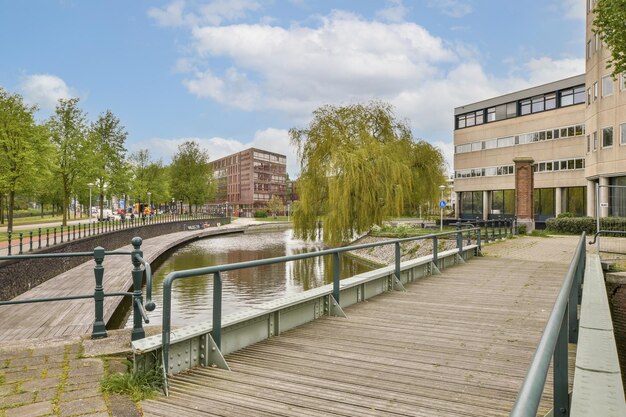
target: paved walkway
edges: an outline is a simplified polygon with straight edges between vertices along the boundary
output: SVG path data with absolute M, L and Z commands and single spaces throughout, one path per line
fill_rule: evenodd
M 533 238 L 527 237 L 489 245 L 485 249 L 485 258 L 474 259 L 464 266 L 447 269 L 444 275 L 423 279 L 410 286 L 408 293 L 390 293 L 347 309 L 349 319 L 326 318 L 318 323 L 323 327 L 315 330 L 308 325 L 228 356 L 233 372 L 227 373 L 215 369 L 194 371 L 190 380 L 175 382 L 170 399 L 144 402 L 137 407 L 124 397 L 103 395 L 99 390 L 99 382 L 108 366 L 110 370 L 116 362 L 86 356 L 104 352 L 107 339 L 96 341 L 69 339 L 51 344 L 40 339 L 14 345 L 0 344 L 0 417 L 27 416 L 128 416 L 151 415 L 158 416 L 245 415 L 400 415 L 450 416 L 455 415 L 509 415 L 501 402 L 512 403 L 576 244 L 576 238 Z M 483 334 L 495 337 L 489 344 L 482 341 Z M 537 265 L 529 274 L 522 274 L 527 265 Z M 513 321 L 507 318 L 504 312 L 514 312 Z M 295 378 L 300 388 L 289 388 Z M 378 345 L 372 348 L 364 343 L 373 341 Z M 204 388 L 208 381 L 212 384 L 210 389 Z M 393 335 L 400 329 L 402 336 Z M 349 388 L 355 381 L 357 388 Z

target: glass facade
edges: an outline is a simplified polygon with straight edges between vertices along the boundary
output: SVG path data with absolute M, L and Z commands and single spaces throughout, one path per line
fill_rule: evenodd
M 572 213 L 577 217 L 581 217 L 586 215 L 586 187 L 569 187 L 567 188 L 563 188 L 562 200 L 563 206 L 562 208 L 564 212 Z
M 511 189 L 509 190 L 496 190 L 492 191 L 491 215 L 496 218 L 500 216 L 513 216 L 515 213 L 515 190 Z
M 471 192 L 461 192 L 461 218 L 466 219 L 471 219 L 482 218 L 483 207 L 482 202 L 482 191 L 475 191 Z
M 548 218 L 555 216 L 555 188 L 544 188 L 540 189 L 534 189 L 534 199 L 535 221 L 544 222 Z
M 626 175 L 621 177 L 614 177 L 609 179 L 609 185 L 612 187 L 609 187 L 609 216 L 626 217 Z

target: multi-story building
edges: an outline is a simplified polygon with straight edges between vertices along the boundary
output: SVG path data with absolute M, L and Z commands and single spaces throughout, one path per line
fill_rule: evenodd
M 513 216 L 516 212 L 515 168 L 514 159 L 523 158 L 533 161 L 534 180 L 533 199 L 529 203 L 534 212 L 534 219 L 539 225 L 547 219 L 563 212 L 570 212 L 576 215 L 596 215 L 596 185 L 626 185 L 626 88 L 626 82 L 624 73 L 614 82 L 606 65 L 610 52 L 592 31 L 593 14 L 591 1 L 587 1 L 587 61 L 585 74 L 455 108 L 454 152 L 455 175 L 454 186 L 461 218 L 486 218 Z M 623 214 L 615 194 L 623 194 L 625 189 L 602 187 L 599 195 L 602 216 Z
M 285 202 L 286 162 L 286 156 L 254 148 L 245 150 L 211 162 L 217 182 L 217 191 L 214 203 L 227 204 L 232 215 L 239 216 L 252 216 L 256 209 L 264 208 L 273 195 L 277 195 Z

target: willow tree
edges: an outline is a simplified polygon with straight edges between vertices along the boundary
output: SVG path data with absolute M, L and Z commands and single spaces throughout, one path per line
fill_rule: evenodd
M 594 27 L 594 32 L 601 37 L 611 51 L 611 57 L 607 63 L 607 68 L 612 68 L 612 74 L 615 79 L 622 73 L 626 73 L 626 0 L 601 0 L 596 3 L 594 10 L 595 16 L 593 23 Z
M 324 224 L 324 241 L 334 245 L 348 242 L 357 234 L 365 232 L 374 224 L 379 224 L 387 217 L 400 215 L 408 201 L 416 198 L 415 191 L 422 188 L 416 184 L 418 178 L 427 177 L 431 171 L 436 173 L 436 182 L 441 176 L 442 156 L 417 164 L 419 151 L 425 145 L 421 142 L 416 144 L 413 140 L 410 128 L 406 122 L 397 120 L 390 105 L 378 101 L 365 105 L 358 104 L 347 106 L 324 106 L 314 111 L 312 121 L 307 129 L 290 129 L 291 142 L 297 147 L 301 168 L 301 175 L 298 181 L 299 200 L 294 208 L 294 229 L 297 236 L 311 239 L 315 237 L 319 220 Z M 423 175 L 415 174 L 414 169 L 422 170 Z M 431 147 L 429 151 L 439 151 Z

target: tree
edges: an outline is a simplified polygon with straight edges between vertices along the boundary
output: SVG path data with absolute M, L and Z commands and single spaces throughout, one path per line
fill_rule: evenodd
M 308 129 L 290 129 L 291 142 L 297 146 L 301 169 L 301 175 L 298 181 L 299 201 L 294 205 L 294 231 L 301 238 L 315 238 L 319 219 L 323 220 L 325 241 L 330 244 L 348 243 L 357 234 L 365 232 L 374 224 L 380 224 L 385 217 L 399 215 L 408 201 L 416 198 L 416 190 L 430 190 L 417 184 L 417 178 L 426 177 L 432 172 L 437 173 L 437 181 L 442 175 L 442 157 L 436 148 L 426 147 L 423 142 L 414 144 L 408 123 L 396 120 L 390 105 L 378 101 L 365 105 L 359 104 L 341 107 L 324 106 L 315 110 Z M 418 156 L 424 149 L 439 154 L 439 158 L 421 161 Z M 420 170 L 419 174 L 411 171 L 414 169 Z
M 171 181 L 171 190 L 175 198 L 188 201 L 189 211 L 191 212 L 192 204 L 196 205 L 203 204 L 215 193 L 215 182 L 213 179 L 213 171 L 209 159 L 209 154 L 205 151 L 201 150 L 197 142 L 193 141 L 187 141 L 178 146 L 178 152 L 174 156 L 170 167 Z
M 63 225 L 67 225 L 67 214 L 71 195 L 74 190 L 75 181 L 88 166 L 87 161 L 91 155 L 87 140 L 86 118 L 84 113 L 78 106 L 79 98 L 60 99 L 53 114 L 48 123 L 52 142 L 56 149 L 55 171 L 61 183 L 62 191 Z
M 91 143 L 93 161 L 91 165 L 92 169 L 88 176 L 94 179 L 100 196 L 100 218 L 103 218 L 104 198 L 106 190 L 109 194 L 121 190 L 127 180 L 124 176 L 125 169 L 124 160 L 126 150 L 124 146 L 127 136 L 126 132 L 120 121 L 111 111 L 108 110 L 100 116 L 91 126 L 89 134 L 89 139 Z
M 607 69 L 612 67 L 612 74 L 615 79 L 620 73 L 626 73 L 626 0 L 599 0 L 594 10 L 595 16 L 593 23 L 594 27 L 593 31 L 601 37 L 611 51 L 611 57 L 608 61 Z
M 271 199 L 268 201 L 266 206 L 268 210 L 272 213 L 273 217 L 276 218 L 278 212 L 283 211 L 284 206 L 283 203 L 282 199 L 278 196 L 276 195 L 272 195 Z
M 8 202 L 7 225 L 7 230 L 12 232 L 13 222 L 13 213 L 15 201 L 15 194 L 18 189 L 33 191 L 34 187 L 39 181 L 38 172 L 46 172 L 46 159 L 49 153 L 47 139 L 41 127 L 36 125 L 34 117 L 37 107 L 26 105 L 20 95 L 9 93 L 0 87 L 0 187 L 7 195 Z
M 152 162 L 151 161 L 150 153 L 148 149 L 141 149 L 130 156 L 130 162 L 132 174 L 131 189 L 136 202 L 141 203 L 147 202 L 147 194 L 149 191 L 149 167 Z

